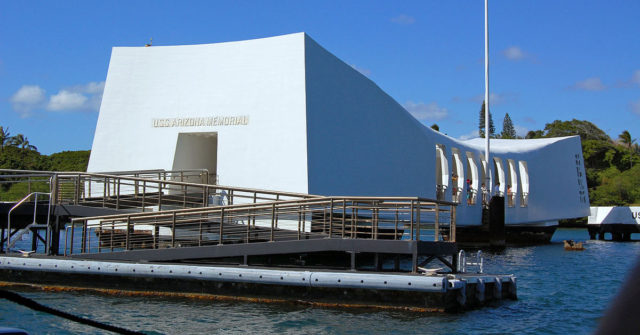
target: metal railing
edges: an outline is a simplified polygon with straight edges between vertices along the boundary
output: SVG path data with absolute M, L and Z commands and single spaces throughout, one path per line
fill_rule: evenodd
M 231 205 L 196 209 L 169 210 L 160 212 L 75 218 L 67 229 L 65 244 L 65 254 L 92 253 L 141 249 L 174 248 L 191 246 L 216 245 L 324 238 L 406 240 L 412 241 L 423 240 L 455 242 L 455 223 L 456 207 L 455 203 L 420 198 L 400 197 L 322 197 L 314 198 Z
M 29 194 L 12 206 L 7 215 L 7 222 L 6 237 L 2 236 L 2 240 L 6 243 L 5 253 L 9 253 L 11 249 L 22 235 L 32 229 L 44 228 L 46 229 L 45 246 L 45 252 L 49 253 L 50 227 L 51 205 L 51 193 L 34 192 Z M 32 197 L 34 197 L 33 212 L 33 222 L 20 230 L 14 229 L 16 231 L 12 233 L 11 216 L 12 212 L 28 201 Z M 46 224 L 37 224 L 38 195 L 43 195 L 48 197 L 48 203 L 46 219 Z M 17 235 L 13 242 L 11 239 L 13 235 Z M 4 229 L 2 229 L 3 235 L 4 235 Z
M 437 185 L 436 186 L 436 199 L 440 201 L 444 201 L 445 197 L 445 192 L 448 186 L 439 184 Z
M 527 192 L 522 192 L 521 194 L 521 198 L 520 207 L 527 207 L 528 205 L 528 199 L 529 193 Z
M 26 183 L 30 191 L 35 185 L 49 191 L 55 204 L 68 204 L 119 209 L 132 209 L 145 212 L 157 210 L 214 206 L 309 198 L 316 198 L 320 196 L 288 192 L 284 192 L 225 186 L 209 183 L 214 177 L 205 170 L 192 170 L 170 171 L 153 170 L 100 173 L 68 172 L 48 172 L 9 170 L 0 170 L 0 183 L 13 185 L 19 183 Z

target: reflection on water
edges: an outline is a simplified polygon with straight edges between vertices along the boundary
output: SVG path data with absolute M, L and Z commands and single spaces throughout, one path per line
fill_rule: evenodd
M 131 329 L 144 331 L 150 334 L 247 333 L 321 334 L 418 333 L 455 334 L 484 333 L 517 334 L 547 334 L 588 333 L 594 330 L 600 317 L 627 274 L 640 252 L 640 243 L 622 243 L 598 241 L 587 241 L 585 252 L 564 251 L 561 240 L 570 239 L 581 241 L 589 240 L 586 230 L 560 229 L 554 237 L 551 245 L 507 249 L 500 253 L 485 253 L 485 272 L 513 273 L 518 276 L 518 301 L 504 303 L 495 308 L 486 308 L 457 315 L 425 314 L 368 310 L 328 309 L 296 305 L 209 301 L 150 297 L 125 297 L 73 292 L 20 291 L 25 295 L 44 304 L 76 314 Z M 24 308 L 2 300 L 0 304 L 0 325 L 25 328 L 34 334 L 104 334 L 98 330 Z

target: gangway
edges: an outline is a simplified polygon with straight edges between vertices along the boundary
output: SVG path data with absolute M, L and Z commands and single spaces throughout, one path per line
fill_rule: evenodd
M 87 259 L 163 262 L 227 262 L 245 264 L 259 262 L 274 263 L 274 258 L 297 259 L 315 254 L 330 255 L 334 263 L 357 269 L 356 255 L 373 257 L 374 268 L 380 268 L 385 256 L 397 262 L 403 256 L 410 262 L 412 272 L 436 258 L 452 270 L 456 271 L 455 216 L 456 204 L 415 197 L 324 197 L 303 199 L 154 212 L 77 218 L 73 218 L 65 242 L 65 255 Z M 419 257 L 427 260 L 419 264 Z

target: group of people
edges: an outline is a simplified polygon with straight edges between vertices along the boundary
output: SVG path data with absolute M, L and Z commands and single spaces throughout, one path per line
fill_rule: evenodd
M 482 183 L 481 189 L 483 196 L 483 205 L 488 206 L 489 199 L 488 194 L 489 196 L 489 192 L 485 185 L 485 183 Z M 511 185 L 507 185 L 507 191 L 506 193 L 508 198 L 509 204 L 509 206 L 513 206 L 514 194 Z M 502 196 L 504 195 L 502 191 L 500 189 L 500 184 L 501 183 L 497 182 L 494 188 L 493 195 L 496 196 Z
M 452 176 L 452 182 L 453 186 L 452 193 L 453 201 L 459 203 L 460 201 L 460 196 L 462 192 L 462 189 L 457 187 L 458 183 L 458 175 L 454 173 Z M 475 191 L 472 187 L 472 183 L 470 179 L 466 179 L 466 194 L 467 204 L 471 206 L 474 202 Z M 488 206 L 489 202 L 489 191 L 487 188 L 485 183 L 482 183 L 480 190 L 481 190 L 483 206 Z M 509 206 L 513 206 L 513 194 L 511 185 L 507 185 L 507 195 L 509 203 Z M 500 189 L 500 184 L 501 183 L 497 182 L 494 188 L 493 193 L 494 196 L 503 196 L 503 193 Z
M 452 176 L 453 192 L 453 201 L 459 203 L 460 201 L 460 195 L 462 191 L 462 189 L 457 187 L 458 176 L 454 173 Z M 475 191 L 472 187 L 472 183 L 470 179 L 466 179 L 466 196 L 467 204 L 470 205 L 474 203 L 474 197 Z

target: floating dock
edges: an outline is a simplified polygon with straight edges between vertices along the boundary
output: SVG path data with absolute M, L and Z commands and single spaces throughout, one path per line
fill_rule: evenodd
M 482 306 L 505 299 L 516 299 L 516 278 L 510 275 L 470 274 L 391 274 L 358 272 L 282 269 L 228 266 L 201 266 L 195 265 L 136 263 L 78 260 L 59 258 L 32 258 L 5 256 L 0 258 L 0 279 L 4 285 L 15 286 L 19 283 L 47 287 L 86 289 L 102 292 L 112 292 L 116 290 L 122 294 L 182 296 L 205 299 L 286 302 L 323 306 L 397 309 L 424 312 L 457 312 Z
M 64 289 L 82 289 L 130 294 L 148 294 L 256 301 L 296 302 L 321 306 L 370 307 L 424 311 L 455 312 L 480 307 L 504 299 L 517 299 L 514 275 L 482 274 L 482 262 L 468 262 L 456 244 L 456 203 L 413 197 L 332 197 L 238 188 L 188 181 L 189 172 L 138 172 L 116 174 L 64 173 L 36 174 L 9 174 L 11 182 L 26 178 L 31 184 L 42 175 L 51 192 L 31 193 L 21 200 L 3 206 L 6 214 L 0 242 L 0 279 L 4 285 L 31 285 Z M 31 237 L 31 249 L 16 254 L 16 244 L 25 237 Z M 466 265 L 480 265 L 477 273 L 466 273 Z
M 598 207 L 591 207 L 587 227 L 591 239 L 606 240 L 608 233 L 611 241 L 631 241 L 631 234 L 640 233 L 640 207 L 625 207 L 602 206 Z

